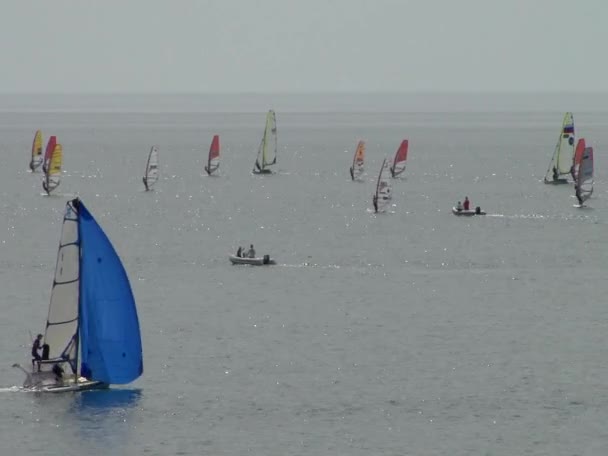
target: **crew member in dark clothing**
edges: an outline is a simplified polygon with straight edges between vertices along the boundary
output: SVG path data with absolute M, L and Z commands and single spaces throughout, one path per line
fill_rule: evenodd
M 33 345 L 31 350 L 31 354 L 34 361 L 40 361 L 42 358 L 39 352 L 42 348 L 42 340 L 43 336 L 42 334 L 38 334 L 36 339 L 34 340 Z

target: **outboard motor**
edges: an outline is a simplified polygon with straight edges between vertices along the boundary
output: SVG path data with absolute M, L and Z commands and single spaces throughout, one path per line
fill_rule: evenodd
M 263 258 L 263 264 L 267 265 L 268 263 L 269 265 L 270 260 L 270 256 L 268 255 L 264 255 Z
M 42 360 L 48 360 L 49 358 L 50 348 L 49 344 L 43 344 L 42 349 L 42 357 L 41 355 Z

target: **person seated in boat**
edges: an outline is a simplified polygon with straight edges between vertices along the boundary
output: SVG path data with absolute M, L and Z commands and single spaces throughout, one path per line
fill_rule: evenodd
M 242 253 L 242 249 L 243 250 L 241 246 L 239 246 L 237 251 L 236 254 L 237 257 L 241 257 Z
M 556 181 L 559 179 L 559 176 L 557 168 L 554 166 L 552 170 L 553 172 L 553 180 Z
M 33 364 L 37 361 L 43 360 L 39 352 L 41 349 L 42 351 L 42 344 L 41 346 L 43 335 L 39 333 L 33 343 L 31 351 L 32 359 L 32 364 Z
M 458 202 L 456 206 L 456 210 L 459 212 L 463 210 L 463 207 L 461 201 L 458 201 Z
M 464 203 L 463 202 L 463 207 L 465 211 L 468 211 L 470 207 L 470 203 L 468 197 L 469 196 L 465 196 Z
M 253 244 L 251 244 L 247 254 L 248 259 L 249 258 L 254 258 L 256 257 L 256 253 Z

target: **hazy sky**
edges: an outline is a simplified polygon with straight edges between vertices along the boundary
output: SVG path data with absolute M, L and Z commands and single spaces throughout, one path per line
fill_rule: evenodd
M 0 92 L 205 92 L 332 91 L 579 91 L 608 91 L 608 0 L 197 0 L 8 0 L 3 2 L 0 17 L 0 47 L 1 51 Z

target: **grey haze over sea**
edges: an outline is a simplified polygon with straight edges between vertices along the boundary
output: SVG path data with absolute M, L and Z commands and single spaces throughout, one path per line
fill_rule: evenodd
M 608 94 L 344 94 L 140 95 L 0 95 L 0 281 L 4 298 L 0 337 L 0 434 L 3 454 L 214 455 L 608 455 L 608 317 L 606 272 L 608 207 L 605 166 L 608 147 Z M 125 265 L 137 301 L 144 348 L 144 375 L 133 383 L 106 391 L 59 395 L 41 395 L 19 391 L 23 374 L 10 367 L 15 361 L 27 365 L 31 333 L 43 332 L 65 201 L 78 195 L 108 234 Z M 595 148 L 595 191 L 586 209 L 574 208 L 573 187 L 542 184 L 565 111 L 574 111 L 576 133 Z M 64 150 L 64 179 L 54 196 L 42 197 L 41 174 L 28 172 L 29 153 L 35 129 L 57 136 Z M 371 197 L 382 158 L 392 156 L 403 138 L 411 141 L 405 178 L 393 180 L 392 213 L 373 215 Z M 278 130 L 278 173 L 269 177 L 251 175 L 267 109 L 276 109 Z M 227 255 L 252 242 L 260 254 L 270 253 L 279 263 L 271 267 L 230 266 Z M 144 192 L 141 177 L 150 145 L 159 145 L 161 177 L 154 192 Z M 352 183 L 348 171 L 358 139 L 367 140 L 366 181 Z M 213 133 L 221 135 L 220 177 L 205 177 L 203 168 Z M 489 213 L 487 217 L 453 217 L 451 207 L 466 196 Z

